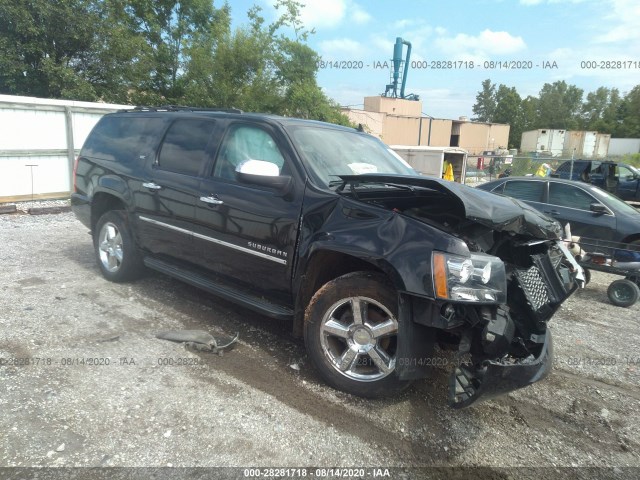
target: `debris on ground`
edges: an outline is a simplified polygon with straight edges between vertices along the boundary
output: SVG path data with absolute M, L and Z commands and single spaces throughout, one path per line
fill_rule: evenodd
M 156 338 L 182 343 L 188 348 L 192 348 L 198 351 L 202 351 L 214 353 L 222 355 L 225 350 L 229 350 L 233 348 L 239 337 L 239 333 L 236 333 L 235 337 L 223 344 L 218 344 L 218 342 L 212 335 L 205 331 L 201 330 L 170 330 L 160 332 L 156 334 Z

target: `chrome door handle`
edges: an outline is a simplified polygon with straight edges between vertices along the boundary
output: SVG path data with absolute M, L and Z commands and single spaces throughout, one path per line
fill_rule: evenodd
M 224 203 L 223 201 L 218 198 L 215 195 L 211 195 L 206 197 L 204 196 L 200 197 L 200 201 L 210 204 L 215 205 L 220 205 Z
M 151 182 L 145 182 L 141 184 L 144 187 L 153 190 L 158 190 L 162 189 L 162 186 L 155 184 L 157 183 Z

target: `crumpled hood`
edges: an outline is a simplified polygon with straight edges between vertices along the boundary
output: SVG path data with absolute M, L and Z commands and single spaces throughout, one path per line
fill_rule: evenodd
M 449 196 L 463 206 L 466 218 L 497 231 L 505 231 L 527 236 L 538 239 L 551 240 L 562 239 L 562 227 L 556 220 L 545 215 L 524 203 L 512 198 L 499 195 L 452 182 L 430 177 L 390 175 L 380 174 L 365 174 L 363 175 L 340 175 L 341 179 L 348 183 L 384 183 L 432 189 Z

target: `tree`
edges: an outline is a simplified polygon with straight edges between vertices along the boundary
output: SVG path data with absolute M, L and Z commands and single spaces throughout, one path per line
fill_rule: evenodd
M 557 81 L 552 84 L 545 83 L 539 94 L 537 109 L 538 116 L 537 121 L 538 125 L 544 125 L 544 128 L 561 129 L 578 129 L 580 126 L 580 114 L 582 103 L 583 90 L 573 85 L 569 85 L 564 81 Z
M 509 88 L 501 84 L 499 86 L 495 96 L 495 101 L 496 105 L 494 114 L 493 121 L 497 123 L 505 123 L 510 125 L 509 138 L 509 148 L 513 148 L 520 143 L 524 125 L 524 120 L 522 108 L 522 99 L 514 87 Z
M 82 100 L 92 100 L 96 96 L 93 86 L 84 74 L 96 58 L 91 54 L 96 48 L 98 42 L 93 32 L 95 25 L 101 23 L 100 13 L 96 3 L 89 0 L 67 0 L 63 1 L 37 0 L 0 0 L 0 93 L 30 95 L 42 97 L 71 98 Z M 70 18 L 74 19 L 72 28 L 69 24 Z
M 492 122 L 496 106 L 495 93 L 496 95 L 495 84 L 492 84 L 490 79 L 487 79 L 482 82 L 482 90 L 476 95 L 476 102 L 473 107 L 472 110 L 475 116 L 472 120 L 482 122 Z
M 300 3 L 282 0 L 275 5 L 285 11 L 274 23 L 266 24 L 259 7 L 255 6 L 248 12 L 249 24 L 233 31 L 229 28 L 219 28 L 217 32 L 210 32 L 198 46 L 192 49 L 185 79 L 185 94 L 189 104 L 228 106 L 250 111 L 258 111 L 327 121 L 348 125 L 348 119 L 340 113 L 338 106 L 326 97 L 316 82 L 318 54 L 303 42 L 310 33 L 302 28 L 299 19 Z M 295 39 L 290 38 L 279 31 L 289 26 L 295 33 Z
M 273 23 L 267 24 L 256 5 L 248 11 L 248 24 L 232 29 L 229 4 L 215 9 L 211 0 L 0 0 L 0 93 L 149 105 L 182 104 L 203 107 L 236 107 L 245 110 L 300 116 L 347 124 L 348 120 L 322 91 L 316 81 L 318 55 L 305 43 L 312 31 L 306 31 L 300 19 L 301 4 L 295 0 L 278 0 L 274 5 L 280 14 Z M 74 19 L 73 28 L 68 27 L 70 18 Z
M 619 133 L 621 137 L 635 138 L 640 137 L 640 85 L 638 85 L 625 95 L 624 100 L 620 106 L 619 111 L 619 115 L 621 119 L 621 124 L 619 129 Z

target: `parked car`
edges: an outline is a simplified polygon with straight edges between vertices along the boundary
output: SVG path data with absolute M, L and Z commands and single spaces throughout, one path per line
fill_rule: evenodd
M 575 180 L 593 184 L 613 194 L 626 201 L 640 201 L 640 170 L 633 166 L 618 162 L 587 160 L 573 160 L 573 170 L 571 166 L 572 161 L 567 161 L 561 164 L 552 175 L 553 177 L 571 180 Z
M 640 212 L 615 196 L 598 187 L 581 182 L 552 178 L 530 177 L 509 177 L 485 183 L 476 188 L 509 196 L 523 201 L 540 211 L 557 219 L 563 226 L 570 222 L 572 234 L 585 237 L 627 243 L 640 244 Z
M 450 404 L 457 408 L 531 384 L 545 377 L 551 369 L 552 342 L 547 323 L 559 306 L 583 282 L 583 272 L 561 241 L 561 227 L 556 221 L 519 202 L 451 182 L 420 176 L 378 139 L 353 129 L 318 122 L 233 111 L 173 109 L 140 109 L 103 116 L 88 137 L 74 168 L 73 212 L 92 232 L 97 263 L 106 279 L 117 282 L 134 279 L 144 265 L 268 316 L 292 321 L 294 332 L 303 335 L 310 359 L 322 377 L 333 387 L 364 397 L 388 396 L 405 388 L 411 380 L 426 376 L 434 365 L 433 350 L 436 344 L 457 350 L 459 361 L 451 367 Z

